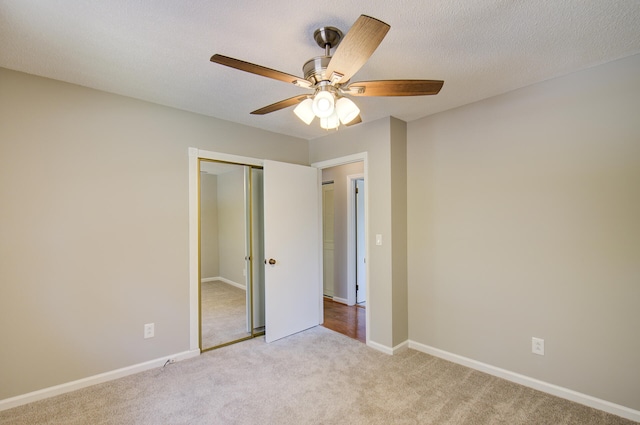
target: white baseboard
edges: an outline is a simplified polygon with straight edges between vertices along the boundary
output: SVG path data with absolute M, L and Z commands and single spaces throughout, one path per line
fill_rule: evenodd
M 395 346 L 392 350 L 393 354 L 397 354 L 408 349 L 409 347 L 409 341 L 407 340 Z
M 201 279 L 202 283 L 214 281 L 221 281 L 230 285 L 246 291 L 246 287 L 243 285 L 225 278 L 221 277 L 208 277 L 210 278 L 205 278 Z
M 640 422 L 640 411 L 636 410 L 604 400 L 603 400 L 562 387 L 484 363 L 410 340 L 408 340 L 408 347 L 485 373 L 553 395 L 562 398 L 619 416 L 633 421 Z
M 201 283 L 209 282 L 218 280 L 221 278 L 217 277 L 211 277 L 207 278 L 203 278 L 201 279 Z
M 391 355 L 397 354 L 409 348 L 409 341 L 404 341 L 403 343 L 399 344 L 394 347 L 389 347 L 378 343 L 373 341 L 368 341 L 367 344 L 368 346 L 386 354 Z
M 342 304 L 349 305 L 347 299 L 336 297 L 332 297 L 333 302 L 334 301 Z
M 375 349 L 381 352 L 389 355 L 393 355 L 393 349 L 389 347 L 370 340 L 365 344 L 370 347 Z
M 9 409 L 40 400 L 73 391 L 101 383 L 113 380 L 155 368 L 162 367 L 169 360 L 179 361 L 199 356 L 200 350 L 191 350 L 171 355 L 115 370 L 84 378 L 74 381 L 46 388 L 25 394 L 1 400 L 0 401 L 0 411 Z

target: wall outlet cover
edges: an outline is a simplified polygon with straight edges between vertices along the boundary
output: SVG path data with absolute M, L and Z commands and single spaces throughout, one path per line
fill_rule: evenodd
M 544 339 L 533 337 L 532 338 L 532 353 L 540 355 L 544 355 Z
M 154 323 L 149 323 L 151 324 L 145 324 L 144 327 L 144 337 L 145 339 L 154 337 Z

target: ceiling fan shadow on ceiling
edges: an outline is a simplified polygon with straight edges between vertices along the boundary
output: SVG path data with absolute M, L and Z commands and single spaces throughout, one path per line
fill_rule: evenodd
M 248 62 L 217 54 L 210 57 L 212 62 L 254 74 L 294 84 L 299 87 L 313 91 L 313 93 L 295 96 L 255 110 L 250 114 L 263 115 L 296 105 L 295 114 L 308 125 L 318 116 L 321 127 L 325 129 L 337 129 L 341 123 L 348 126 L 362 122 L 359 107 L 347 96 L 420 96 L 438 94 L 445 81 L 435 80 L 382 80 L 349 82 L 353 75 L 363 66 L 380 44 L 390 29 L 389 25 L 377 19 L 362 14 L 356 21 L 346 35 L 334 27 L 323 27 L 315 31 L 314 38 L 317 44 L 325 50 L 325 55 L 312 58 L 303 65 L 304 78 L 299 77 Z M 336 48 L 332 56 L 331 48 Z

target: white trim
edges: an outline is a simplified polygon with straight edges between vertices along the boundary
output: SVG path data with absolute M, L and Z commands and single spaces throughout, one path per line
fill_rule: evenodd
M 389 347 L 369 340 L 366 345 L 377 350 L 386 354 L 391 355 L 397 354 L 408 349 L 409 347 L 409 341 L 405 341 L 393 347 Z
M 406 340 L 392 348 L 393 354 L 397 354 L 407 350 L 409 347 L 409 342 L 410 341 Z
M 246 290 L 246 286 L 228 279 L 221 277 L 217 276 L 219 277 L 213 277 L 205 278 L 201 279 L 201 283 L 203 283 L 215 281 L 220 281 L 224 283 L 228 284 L 242 290 Z
M 357 261 L 356 254 L 356 244 L 357 244 L 355 232 L 357 219 L 356 214 L 355 186 L 354 182 L 359 179 L 364 179 L 364 173 L 346 175 L 347 193 L 347 280 L 347 293 L 348 305 L 355 305 L 357 301 L 356 298 L 356 276 L 357 270 L 355 266 Z
M 357 162 L 366 161 L 367 152 L 362 152 L 341 157 L 313 163 L 310 166 L 321 169 L 352 163 Z
M 210 151 L 194 148 L 197 152 L 197 157 L 204 159 L 227 162 L 232 163 L 243 165 L 249 165 L 261 167 L 264 165 L 264 160 L 255 158 L 223 153 L 216 152 Z
M 353 304 L 348 304 L 348 300 L 343 298 L 337 297 L 333 296 L 335 297 L 332 297 L 332 300 L 339 303 L 348 305 L 352 305 Z
M 6 399 L 0 400 L 0 411 L 9 409 L 51 397 L 120 378 L 142 372 L 147 370 L 164 366 L 168 360 L 179 361 L 189 359 L 200 355 L 200 350 L 193 350 L 179 353 L 173 355 L 167 356 L 130 366 L 77 380 Z
M 636 410 L 572 390 L 526 376 L 455 354 L 410 340 L 408 343 L 408 347 L 479 371 L 528 387 L 559 397 L 619 416 L 633 421 L 640 422 L 640 411 Z
M 370 340 L 368 340 L 366 344 L 368 346 L 381 352 L 385 354 L 392 355 L 393 355 L 393 349 L 384 345 L 378 343 Z
M 317 260 L 318 262 L 318 324 L 324 324 L 324 254 L 323 217 L 324 215 L 322 210 L 323 206 L 322 176 L 320 169 L 316 169 L 317 179 L 317 185 L 318 189 L 317 194 L 317 204 L 319 208 L 317 219 L 318 249 L 317 248 L 318 256 Z
M 199 275 L 199 262 L 198 245 L 199 235 L 198 218 L 199 214 L 198 209 L 198 180 L 199 176 L 198 149 L 194 148 L 188 148 L 189 160 L 189 272 L 189 344 L 190 350 L 194 350 L 199 349 L 199 320 L 198 313 L 199 285 L 198 281 Z
M 217 280 L 219 280 L 225 283 L 240 289 L 246 291 L 246 286 L 228 279 L 221 277 L 217 278 Z
M 221 279 L 218 277 L 208 277 L 210 278 L 205 278 L 201 279 L 201 283 L 203 283 L 215 281 Z

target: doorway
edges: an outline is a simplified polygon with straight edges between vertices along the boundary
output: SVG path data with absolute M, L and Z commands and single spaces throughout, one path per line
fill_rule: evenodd
M 264 292 L 265 340 L 269 342 L 293 334 L 322 323 L 321 243 L 320 192 L 320 180 L 318 168 L 214 152 L 189 147 L 189 356 L 201 352 L 200 339 L 200 286 L 201 280 L 200 257 L 200 161 L 212 161 L 225 162 L 263 170 L 263 215 L 264 251 L 257 255 L 254 249 L 251 261 L 264 272 Z M 253 273 L 255 267 L 247 267 L 247 273 Z M 305 196 L 291 196 L 301 193 Z
M 335 217 L 334 204 L 334 181 L 322 181 L 322 204 L 323 250 L 323 296 L 333 298 L 334 294 L 334 287 L 335 271 L 334 262 L 335 236 L 335 228 L 334 221 Z
M 357 340 L 366 344 L 366 309 L 358 305 L 350 306 L 334 301 L 328 297 L 324 297 L 324 321 L 323 326 L 327 328 Z
M 348 285 L 349 291 L 354 293 L 355 303 L 364 307 L 366 302 L 366 255 L 365 232 L 365 210 L 364 203 L 365 183 L 363 174 L 348 175 L 347 177 L 349 188 L 349 207 L 347 212 L 349 221 L 348 232 L 349 236 L 348 243 L 349 262 L 350 268 L 348 271 L 350 278 Z
M 364 161 L 356 161 L 349 163 L 323 168 L 322 173 L 323 206 L 323 262 L 324 326 L 366 343 L 366 312 L 364 308 L 366 303 L 366 263 L 365 190 Z

